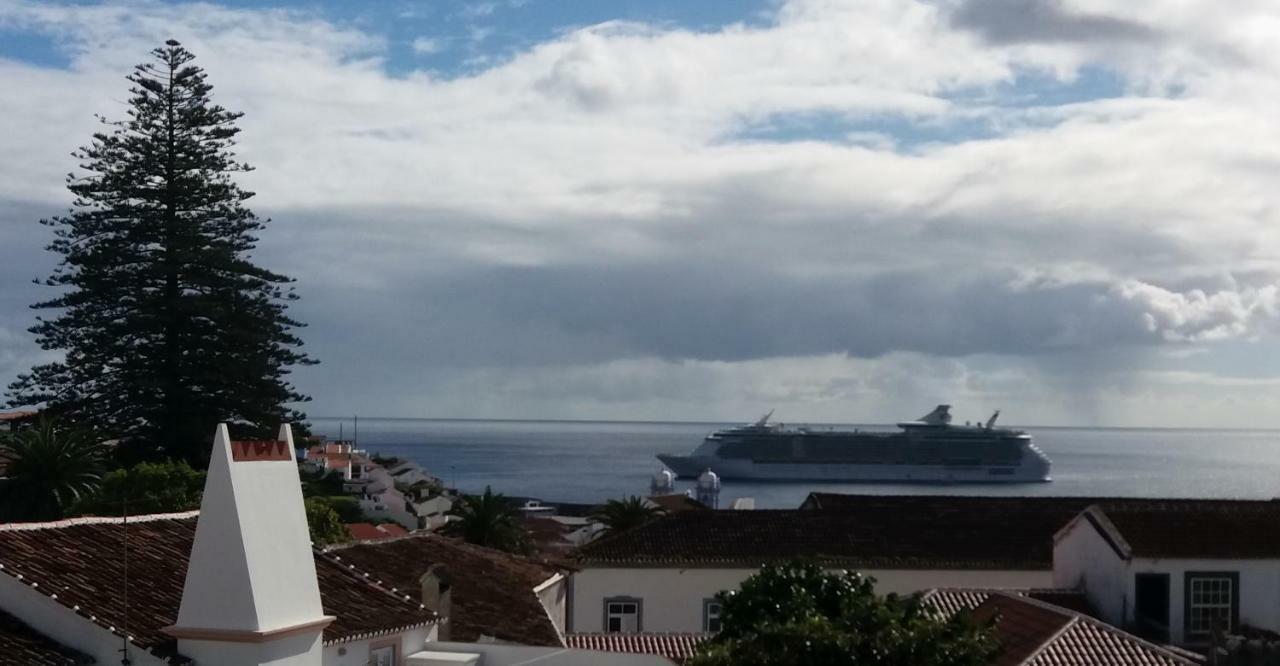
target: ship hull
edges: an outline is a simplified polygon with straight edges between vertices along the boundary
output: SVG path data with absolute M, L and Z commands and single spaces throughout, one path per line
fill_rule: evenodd
M 708 456 L 685 456 L 664 454 L 657 457 L 679 478 L 696 478 L 703 470 L 711 469 L 724 480 L 834 482 L 946 483 L 1025 483 L 1046 482 L 1051 480 L 1048 466 L 1039 464 L 1000 465 L 860 464 L 833 462 L 822 463 L 795 461 L 756 461 L 748 459 L 731 459 Z

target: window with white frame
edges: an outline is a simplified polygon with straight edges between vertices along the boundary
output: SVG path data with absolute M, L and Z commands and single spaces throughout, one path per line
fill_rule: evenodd
M 605 600 L 605 607 L 604 630 L 609 633 L 638 633 L 641 629 L 640 621 L 641 605 L 641 600 L 634 598 L 611 598 Z
M 1234 631 L 1238 612 L 1238 574 L 1233 572 L 1188 572 L 1185 577 L 1185 625 L 1187 638 L 1206 638 L 1215 630 Z
M 721 629 L 721 618 L 722 606 L 719 600 L 712 598 L 703 600 L 703 631 L 710 633 L 718 633 Z

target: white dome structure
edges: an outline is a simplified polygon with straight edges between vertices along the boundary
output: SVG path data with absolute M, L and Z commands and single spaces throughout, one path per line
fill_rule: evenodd
M 718 508 L 718 500 L 721 487 L 721 483 L 718 476 L 709 468 L 703 471 L 699 476 L 696 483 L 697 493 L 697 501 L 711 508 Z
M 675 476 L 670 470 L 663 468 L 653 475 L 650 488 L 651 494 L 656 496 L 663 495 L 669 495 L 675 493 Z

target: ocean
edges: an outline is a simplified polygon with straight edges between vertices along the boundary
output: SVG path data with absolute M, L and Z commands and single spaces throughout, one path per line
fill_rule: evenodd
M 504 421 L 359 418 L 358 446 L 373 453 L 412 459 L 450 486 L 476 493 L 488 486 L 505 495 L 575 503 L 598 503 L 610 498 L 647 494 L 650 477 L 662 467 L 654 455 L 665 452 L 688 453 L 712 430 L 737 424 L 695 423 L 556 421 Z M 1052 482 L 1031 484 L 935 485 L 885 484 L 830 484 L 724 481 L 721 494 L 722 507 L 737 497 L 753 497 L 758 508 L 796 508 L 810 491 L 891 494 L 920 494 L 1192 497 L 1215 498 L 1269 498 L 1280 496 L 1280 431 L 1256 430 L 1067 428 L 1022 426 L 1053 461 Z M 312 431 L 331 437 L 353 435 L 352 418 L 312 418 Z M 691 481 L 680 481 L 679 489 L 691 488 Z M 847 424 L 864 429 L 878 426 Z

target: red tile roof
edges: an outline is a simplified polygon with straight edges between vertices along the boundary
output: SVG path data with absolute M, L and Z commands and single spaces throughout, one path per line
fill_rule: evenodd
M 14 617 L 0 610 L 0 663 L 19 664 L 26 666 L 69 666 L 94 663 L 93 658 L 81 654 L 46 637 Z
M 123 580 L 122 539 L 125 532 L 118 518 L 84 518 L 48 523 L 0 525 L 0 575 L 12 576 L 43 593 L 56 596 L 56 602 L 119 635 L 123 619 Z M 175 656 L 176 642 L 161 630 L 175 622 L 182 595 L 190 550 L 194 539 L 197 512 L 129 518 L 127 529 L 129 546 L 128 629 L 138 647 L 165 657 Z M 315 564 L 324 612 L 338 618 L 323 631 L 326 645 L 393 632 L 434 622 L 434 614 L 422 608 L 416 595 L 406 598 L 378 585 L 358 569 L 315 551 Z
M 1096 618 L 1096 611 L 1082 592 L 1074 590 L 1032 588 L 1028 589 L 949 588 L 936 588 L 924 592 L 921 598 L 923 602 L 947 616 L 953 615 L 961 611 L 972 611 L 981 605 L 993 594 L 1001 593 L 1014 596 L 1027 597 Z
M 394 523 L 387 523 L 376 525 L 369 523 L 350 523 L 345 525 L 353 540 L 360 541 L 375 541 L 401 537 L 410 533 L 399 525 Z
M 1052 534 L 1071 517 L 1063 516 L 1061 522 L 1038 520 L 1013 520 L 991 512 L 949 509 L 923 512 L 889 502 L 865 506 L 857 510 L 822 511 L 812 510 L 688 511 L 670 514 L 644 525 L 591 542 L 578 550 L 576 557 L 583 566 L 669 567 L 674 566 L 757 566 L 765 562 L 807 558 L 838 566 L 877 568 L 1049 570 L 1052 566 Z
M 1093 524 L 1121 557 L 1221 559 L 1280 559 L 1280 501 L 1200 501 L 1170 500 L 1140 504 L 1098 504 L 1080 518 Z
M 1047 603 L 1021 596 L 990 592 L 984 601 L 971 612 L 978 623 L 996 619 L 995 630 L 1001 649 L 991 666 L 1184 666 L 1198 663 L 1187 656 L 1148 642 L 1090 617 Z
M 694 633 L 641 633 L 637 634 L 615 633 L 580 633 L 566 635 L 567 646 L 576 649 L 622 653 L 658 655 L 679 663 L 692 657 L 701 643 L 709 638 L 710 634 Z
M 559 632 L 533 589 L 560 573 L 557 568 L 528 558 L 465 543 L 459 540 L 428 533 L 412 535 L 398 539 L 333 547 L 327 553 L 345 563 L 350 563 L 367 572 L 376 580 L 400 593 L 420 597 L 420 577 L 433 565 L 442 564 L 452 579 L 452 616 L 449 620 L 451 639 L 458 641 L 477 641 L 482 636 L 491 636 L 501 640 L 536 646 L 564 646 Z

